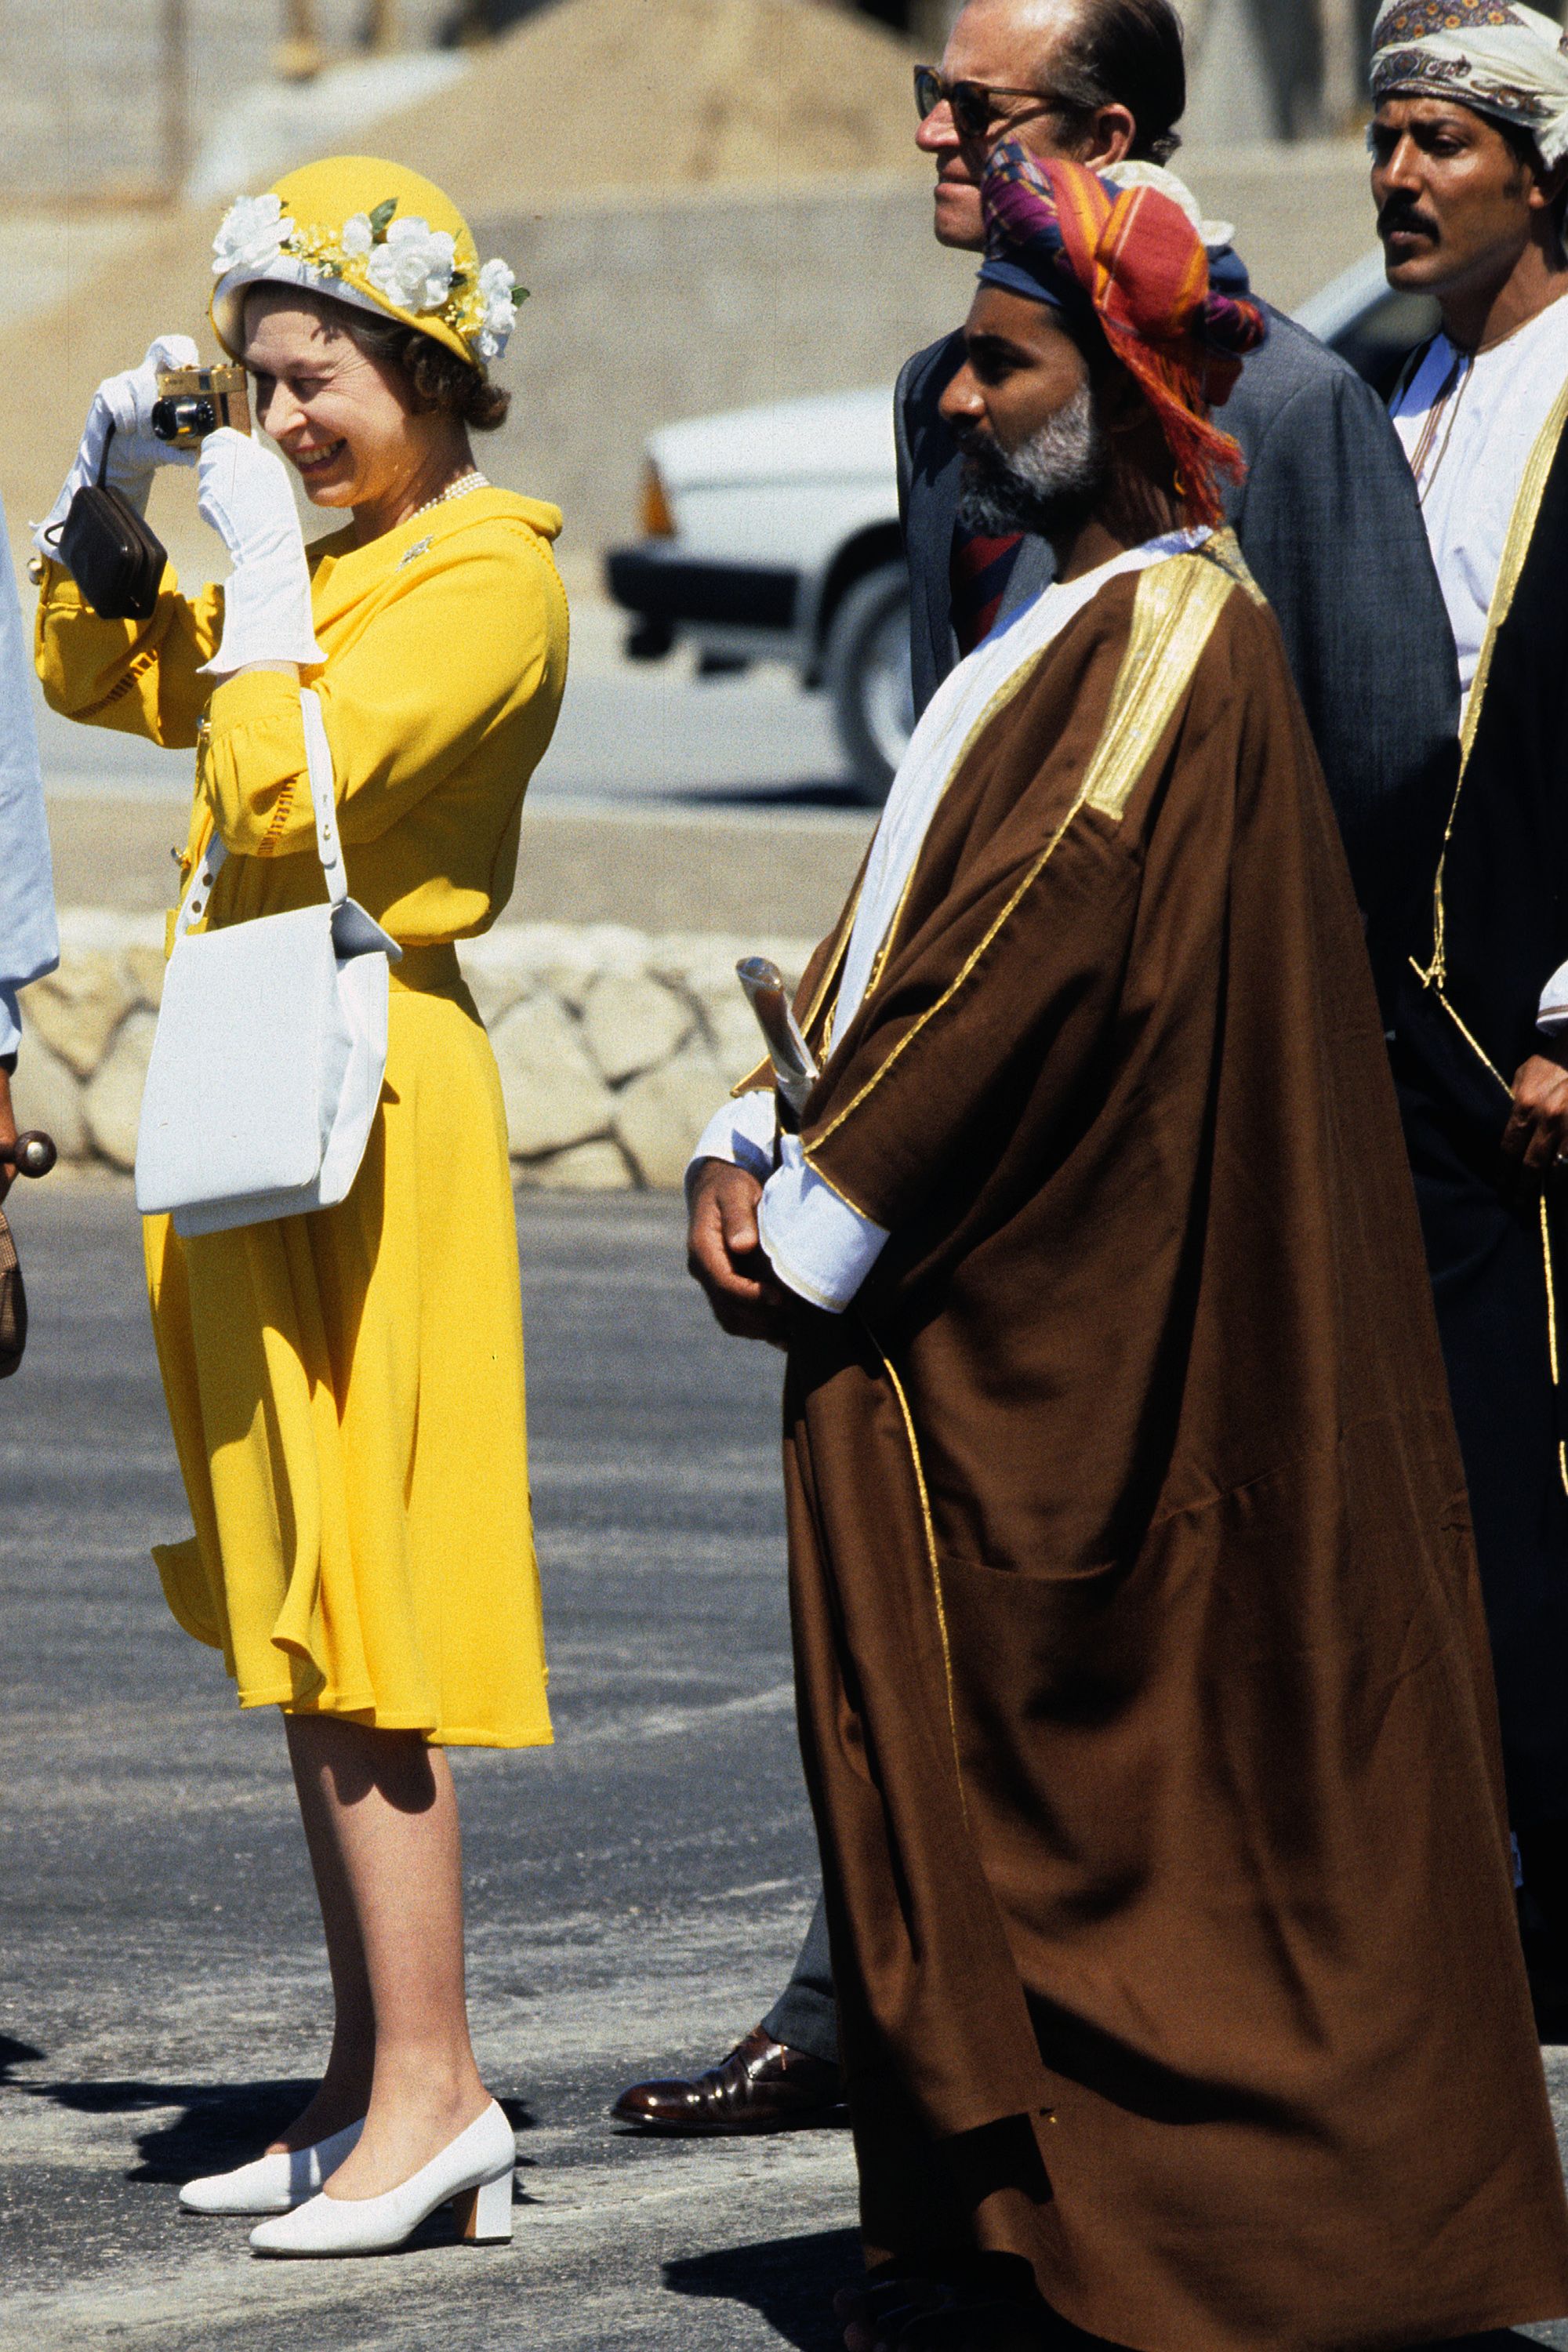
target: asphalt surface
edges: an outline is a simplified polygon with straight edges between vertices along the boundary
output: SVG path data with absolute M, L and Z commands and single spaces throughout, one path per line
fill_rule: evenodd
M 145 1545 L 184 1521 L 142 1301 L 136 1226 L 125 1188 L 57 1178 L 13 1203 L 34 1302 L 34 1347 L 0 1397 L 0 2346 L 5 2352 L 197 2351 L 488 2352 L 491 2347 L 828 2351 L 830 2290 L 856 2270 L 853 2169 L 847 2133 L 830 2127 L 754 2143 L 649 2143 L 616 2131 L 605 2111 L 623 2084 L 647 2071 L 710 2063 L 760 2014 L 788 1967 L 810 1900 L 814 1864 L 792 1722 L 777 1455 L 778 1359 L 721 1339 L 681 1270 L 678 1204 L 658 1198 L 520 1202 L 534 1477 L 559 1746 L 552 1752 L 457 1757 L 469 1868 L 471 2000 L 481 2066 L 520 2126 L 520 2205 L 510 2251 L 425 2243 L 386 2261 L 270 2266 L 248 2256 L 243 2223 L 183 2218 L 176 2184 L 248 2156 L 299 2101 L 322 2054 L 327 1997 L 317 1922 L 275 1719 L 237 1714 L 216 1656 L 189 1643 L 165 1613 Z M 1550 2053 L 1554 2087 L 1568 2088 L 1568 2052 Z M 1564 2326 L 1532 2330 L 1535 2341 L 1568 2347 Z
M 318 1926 L 275 1718 L 237 1711 L 218 1658 L 184 1637 L 165 1612 L 145 1545 L 184 1521 L 143 1305 L 135 1221 L 124 1189 L 50 1183 L 14 1205 L 34 1304 L 34 1342 L 22 1374 L 0 1389 L 0 2346 L 12 2352 L 122 2345 L 159 2352 L 296 2352 L 304 2347 L 827 2347 L 826 2298 L 857 2264 L 848 2135 L 835 2128 L 759 2143 L 684 2147 L 617 2134 L 605 2110 L 629 2079 L 721 2056 L 782 1983 L 809 1908 L 814 1858 L 793 1727 L 777 1458 L 778 1359 L 721 1340 L 683 1273 L 672 1202 L 524 1202 L 521 1208 L 535 1485 L 559 1745 L 552 1752 L 457 1757 L 469 1872 L 471 2001 L 481 2067 L 519 2123 L 522 2197 L 511 2251 L 434 2246 L 376 2263 L 268 2266 L 247 2254 L 243 2223 L 187 2221 L 175 2207 L 177 2182 L 253 2154 L 321 2063 L 327 1998 Z

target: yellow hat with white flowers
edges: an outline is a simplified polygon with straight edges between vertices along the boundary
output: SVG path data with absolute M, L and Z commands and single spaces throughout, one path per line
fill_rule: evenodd
M 232 359 L 241 358 L 244 290 L 261 282 L 295 286 L 386 316 L 429 336 L 477 367 L 504 353 L 525 289 L 516 287 L 510 265 L 497 258 L 479 265 L 475 241 L 462 215 L 437 186 L 407 168 L 375 158 L 350 156 L 323 160 L 289 173 L 259 197 L 239 197 L 228 210 L 214 241 L 212 318 L 220 343 Z

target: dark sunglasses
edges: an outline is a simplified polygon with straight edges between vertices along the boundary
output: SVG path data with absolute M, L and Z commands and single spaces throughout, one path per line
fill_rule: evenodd
M 994 100 L 1016 96 L 1034 100 L 1039 109 L 1059 110 L 1064 102 L 1048 93 L 1033 89 L 986 86 L 976 81 L 961 79 L 948 84 L 936 68 L 927 66 L 914 68 L 914 88 L 918 113 L 922 122 L 944 101 L 950 106 L 959 137 L 974 141 L 984 138 L 999 114 Z

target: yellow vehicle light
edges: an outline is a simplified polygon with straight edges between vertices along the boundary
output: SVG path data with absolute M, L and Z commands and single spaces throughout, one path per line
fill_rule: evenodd
M 643 488 L 640 511 L 641 526 L 644 535 L 652 538 L 674 538 L 677 534 L 675 519 L 657 465 L 650 463 L 647 470 Z

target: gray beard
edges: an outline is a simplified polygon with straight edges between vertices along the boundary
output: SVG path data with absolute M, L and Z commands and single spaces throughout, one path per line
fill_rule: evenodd
M 964 441 L 963 484 L 958 516 L 961 525 L 978 533 L 1004 536 L 1021 531 L 1049 537 L 1085 520 L 1104 484 L 1109 467 L 1109 453 L 1098 420 L 1090 387 L 1087 384 L 1018 449 L 1005 453 L 994 441 Z

